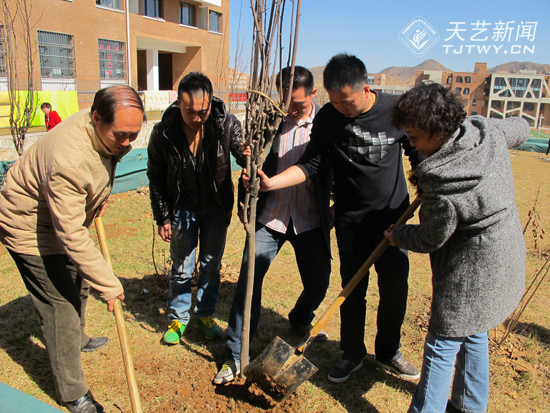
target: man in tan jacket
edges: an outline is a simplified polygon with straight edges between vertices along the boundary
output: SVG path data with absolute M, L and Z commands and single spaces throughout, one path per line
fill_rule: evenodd
M 144 119 L 144 106 L 135 90 L 127 86 L 115 86 L 97 91 L 91 109 L 78 112 L 46 134 L 27 150 L 9 170 L 0 194 L 0 238 L 15 261 L 41 320 L 42 330 L 54 377 L 61 398 L 71 412 L 80 413 L 104 412 L 103 407 L 91 396 L 82 371 L 80 352 L 93 350 L 107 342 L 108 338 L 90 338 L 84 333 L 85 309 L 90 287 L 95 288 L 112 312 L 115 300 L 124 298 L 122 285 L 90 238 L 88 228 L 103 208 L 112 188 L 116 164 L 131 148 L 130 143 L 136 139 Z

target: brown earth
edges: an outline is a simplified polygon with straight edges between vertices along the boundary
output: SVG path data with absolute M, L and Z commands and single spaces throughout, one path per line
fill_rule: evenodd
M 285 402 L 277 404 L 253 384 L 241 380 L 222 386 L 213 386 L 212 381 L 224 358 L 224 338 L 207 341 L 196 328 L 188 327 L 180 345 L 167 346 L 160 344 L 160 339 L 167 326 L 165 307 L 168 263 L 166 245 L 150 242 L 152 227 L 147 198 L 133 192 L 112 196 L 105 223 L 113 264 L 125 288 L 124 311 L 143 412 L 320 412 L 401 412 L 406 410 L 416 383 L 401 380 L 374 367 L 374 363 L 366 359 L 364 367 L 344 385 L 329 383 L 325 376 L 332 363 L 339 359 L 339 315 L 334 316 L 326 327 L 331 337 L 327 343 L 312 345 L 305 356 L 320 369 Z M 526 337 L 535 334 L 543 348 L 539 353 L 547 354 L 550 343 L 550 316 L 547 311 L 548 286 L 543 288 L 508 340 L 500 348 L 491 343 L 491 390 L 490 411 L 545 411 L 550 399 L 550 365 L 546 356 L 532 356 L 533 343 Z M 39 323 L 13 263 L 1 248 L 0 261 L 4 288 L 0 295 L 0 380 L 59 408 L 46 353 L 42 343 Z M 88 334 L 109 336 L 112 342 L 96 352 L 82 355 L 83 368 L 90 387 L 109 412 L 132 412 L 114 322 L 100 301 L 91 299 L 87 311 Z M 277 335 L 294 347 L 302 340 L 289 330 L 286 315 L 301 288 L 296 276 L 295 261 L 291 249 L 282 249 L 268 276 L 264 289 L 261 328 L 251 348 L 257 355 Z M 550 173 L 549 158 L 533 153 L 517 152 L 511 154 L 520 216 L 524 225 L 540 189 L 537 210 L 540 215 L 539 228 L 550 227 L 550 184 L 546 178 Z M 428 261 L 425 255 L 411 253 L 411 285 L 408 314 L 403 327 L 403 345 L 409 359 L 420 368 L 423 341 L 426 331 L 431 293 Z M 217 318 L 222 328 L 226 328 L 232 298 L 238 277 L 244 234 L 235 218 L 229 229 Z M 366 347 L 372 352 L 377 294 L 374 285 L 369 291 Z M 338 271 L 337 250 L 333 244 L 334 263 L 330 290 L 317 315 L 319 317 L 340 291 Z M 527 237 L 530 261 L 528 275 L 540 265 L 532 256 L 539 250 L 545 257 L 548 247 L 534 247 L 536 231 Z M 490 336 L 502 337 L 504 330 L 502 326 Z M 151 261 L 151 251 L 156 257 L 156 272 Z

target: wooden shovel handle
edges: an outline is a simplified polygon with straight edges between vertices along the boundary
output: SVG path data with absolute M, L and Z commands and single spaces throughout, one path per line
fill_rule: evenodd
M 135 377 L 133 361 L 131 355 L 127 332 L 125 327 L 124 318 L 121 301 L 117 299 L 114 306 L 114 311 L 120 343 L 128 384 L 132 409 L 133 413 L 142 413 L 142 411 L 137 384 Z M 103 224 L 101 216 L 95 218 L 95 223 L 101 251 L 103 256 L 112 269 L 112 265 Z
M 310 331 L 309 336 L 305 338 L 302 345 L 296 349 L 297 351 L 303 353 L 307 347 L 313 340 L 328 321 L 349 295 L 351 292 L 368 272 L 370 268 L 381 255 L 389 244 L 389 240 L 384 238 L 344 288 L 332 304 L 325 312 Z M 420 197 L 417 197 L 411 204 L 395 224 L 395 226 L 401 225 L 411 218 L 414 213 L 421 203 Z

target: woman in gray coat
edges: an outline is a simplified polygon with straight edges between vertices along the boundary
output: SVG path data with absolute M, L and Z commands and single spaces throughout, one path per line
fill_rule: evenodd
M 450 407 L 465 412 L 486 412 L 488 400 L 489 378 L 488 331 L 503 322 L 517 306 L 524 290 L 525 278 L 525 245 L 515 201 L 513 178 L 508 149 L 518 146 L 529 137 L 530 131 L 526 121 L 519 118 L 499 120 L 477 116 L 466 118 L 461 99 L 441 84 L 423 84 L 404 94 L 393 109 L 393 122 L 396 127 L 403 127 L 411 142 L 426 158 L 414 171 L 422 201 L 420 225 L 404 225 L 389 229 L 385 234 L 392 244 L 416 252 L 430 254 L 433 290 L 430 320 L 425 344 L 423 366 L 420 380 L 408 412 L 445 412 L 456 360 L 456 368 Z

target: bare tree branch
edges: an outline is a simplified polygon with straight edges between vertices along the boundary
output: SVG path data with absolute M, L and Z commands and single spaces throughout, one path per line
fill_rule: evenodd
M 34 74 L 36 55 L 32 33 L 41 16 L 33 22 L 33 10 L 31 0 L 12 0 L 8 8 L 8 0 L 1 0 L 0 6 L 5 28 L 5 54 L 7 77 L 7 84 L 10 107 L 9 123 L 14 145 L 19 155 L 23 154 L 26 135 L 36 114 L 35 107 L 36 95 L 35 97 Z M 25 64 L 26 81 L 25 90 L 20 82 L 20 74 L 18 66 L 19 55 L 17 51 L 22 51 Z
M 288 110 L 290 103 L 291 93 L 283 93 L 279 90 L 280 105 L 276 104 L 271 97 L 276 68 L 270 61 L 277 62 L 277 55 L 282 56 L 282 39 L 284 19 L 284 7 L 287 0 L 271 0 L 271 5 L 268 16 L 264 0 L 257 0 L 254 4 L 251 0 L 251 8 L 254 20 L 254 27 L 250 77 L 245 126 L 244 130 L 246 141 L 251 146 L 251 155 L 247 161 L 246 167 L 250 184 L 245 195 L 244 206 L 244 225 L 247 235 L 248 266 L 247 271 L 247 287 L 243 311 L 243 324 L 241 334 L 241 350 L 240 359 L 242 373 L 248 363 L 250 328 L 250 313 L 254 278 L 255 256 L 255 234 L 256 208 L 260 182 L 258 176 L 258 170 L 261 170 L 264 160 L 264 154 L 269 152 L 273 140 Z M 289 57 L 292 76 L 294 71 L 300 10 L 300 0 L 296 2 L 292 1 L 292 16 L 296 15 L 296 23 L 293 30 L 294 18 L 291 22 L 289 41 Z M 282 69 L 280 60 L 278 71 Z

